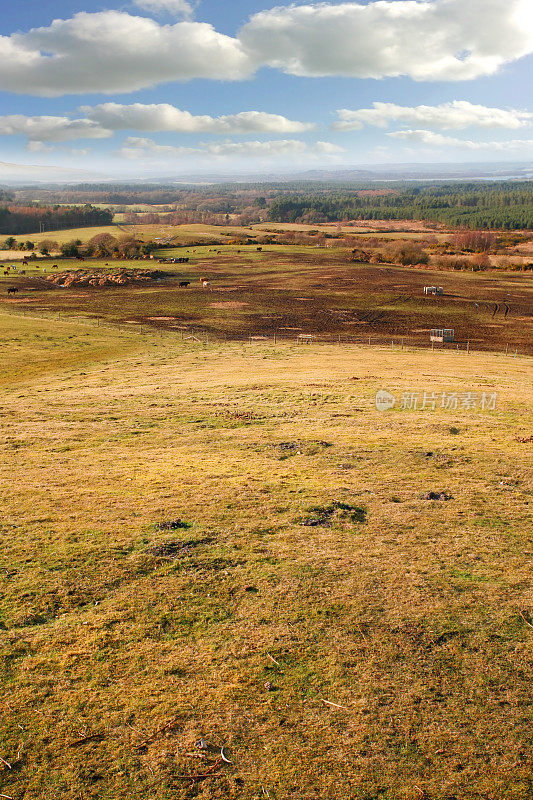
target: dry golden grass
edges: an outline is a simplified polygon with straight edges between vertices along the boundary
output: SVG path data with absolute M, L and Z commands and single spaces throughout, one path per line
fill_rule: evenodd
M 531 434 L 531 359 L 356 347 L 227 344 L 208 347 L 75 324 L 16 318 L 0 314 L 3 355 L 0 557 L 2 680 L 1 793 L 22 800 L 241 798 L 364 800 L 527 800 L 532 787 L 529 715 L 533 602 L 526 553 L 531 541 L 531 443 L 516 441 Z M 373 397 L 383 387 L 398 396 L 406 390 L 498 392 L 496 410 L 376 411 Z M 444 489 L 454 497 L 445 502 L 423 500 L 428 491 Z M 161 531 L 156 523 L 179 519 L 189 527 Z M 194 746 L 203 737 L 209 749 Z

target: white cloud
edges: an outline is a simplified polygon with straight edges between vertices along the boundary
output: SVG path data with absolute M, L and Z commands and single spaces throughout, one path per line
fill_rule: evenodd
M 413 130 L 397 131 L 388 133 L 387 136 L 415 145 L 433 148 L 451 147 L 467 150 L 484 150 L 502 152 L 521 150 L 533 152 L 533 140 L 521 140 L 493 141 L 485 142 L 459 139 L 454 137 L 444 135 L 427 130 L 419 129 Z
M 82 110 L 92 122 L 112 130 L 133 130 L 150 132 L 167 131 L 186 133 L 205 132 L 224 135 L 255 133 L 296 133 L 311 129 L 315 125 L 290 120 L 283 116 L 256 111 L 241 112 L 237 114 L 220 116 L 215 118 L 207 115 L 194 115 L 169 104 L 139 104 L 123 105 L 115 103 L 107 103 L 92 107 L 82 107 Z
M 338 111 L 339 121 L 333 124 L 332 128 L 338 130 L 357 130 L 369 125 L 385 128 L 392 123 L 402 123 L 408 125 L 421 125 L 444 130 L 470 128 L 468 127 L 517 129 L 533 122 L 533 113 L 514 109 L 504 109 L 472 104 L 467 101 L 456 100 L 436 106 L 420 105 L 415 107 L 403 106 L 392 103 L 374 102 L 371 108 L 364 108 L 356 110 L 342 109 Z
M 156 14 L 167 13 L 177 16 L 191 17 L 193 13 L 193 4 L 187 0 L 135 0 L 135 5 L 142 9 Z
M 111 137 L 114 132 L 102 128 L 98 123 L 88 119 L 70 119 L 66 117 L 46 116 L 33 117 L 22 115 L 0 116 L 0 136 L 19 135 L 25 135 L 31 140 L 43 142 L 63 142 L 81 139 L 101 139 Z
M 40 141 L 35 141 L 29 140 L 25 148 L 30 152 L 44 153 L 53 151 L 55 149 L 52 145 L 48 145 L 44 142 Z
M 311 146 L 300 140 L 283 140 L 209 143 L 202 143 L 193 148 L 168 145 L 160 145 L 151 139 L 139 137 L 128 137 L 125 141 L 123 146 L 118 152 L 119 156 L 130 159 L 163 158 L 172 159 L 196 156 L 231 158 L 284 158 L 288 157 L 329 155 L 344 152 L 342 148 L 327 142 L 317 142 Z
M 181 81 L 197 78 L 224 80 L 242 79 L 253 73 L 250 61 L 237 40 L 219 33 L 210 24 L 185 21 L 170 25 L 160 25 L 154 20 L 117 11 L 104 11 L 96 13 L 80 12 L 67 20 L 55 19 L 50 26 L 32 29 L 27 33 L 17 33 L 0 38 L 0 89 L 21 93 L 48 96 L 76 93 L 100 92 L 105 93 L 128 92 L 170 81 Z
M 235 38 L 218 32 L 209 24 L 187 20 L 164 26 L 155 20 L 118 11 L 81 12 L 66 20 L 56 19 L 48 26 L 0 37 L 0 90 L 46 96 L 95 92 L 108 93 L 129 92 L 167 82 L 204 78 L 216 80 L 238 80 L 251 77 L 257 68 L 268 65 L 301 76 L 348 76 L 367 79 L 405 75 L 417 80 L 466 80 L 495 73 L 501 66 L 533 51 L 533 8 L 530 0 L 375 0 L 371 2 L 320 3 L 280 7 L 254 14 Z
M 533 51 L 533 9 L 530 0 L 431 0 L 379 0 L 366 3 L 347 2 L 336 5 L 321 3 L 274 8 L 254 15 L 239 33 L 239 39 L 255 59 L 257 65 L 268 65 L 299 76 L 345 76 L 361 78 L 379 78 L 406 75 L 416 80 L 467 80 L 494 73 L 501 66 Z

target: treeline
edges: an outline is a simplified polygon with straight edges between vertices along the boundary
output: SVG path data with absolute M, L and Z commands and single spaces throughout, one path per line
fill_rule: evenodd
M 326 222 L 347 221 L 352 219 L 431 220 L 453 226 L 474 228 L 525 229 L 533 227 L 533 186 L 527 182 L 508 184 L 449 184 L 426 186 L 417 186 L 378 196 L 340 192 L 295 194 L 278 197 L 270 203 L 268 215 L 270 220 L 280 222 Z
M 52 207 L 32 206 L 6 205 L 0 207 L 0 233 L 19 234 L 27 234 L 44 231 L 50 231 L 78 227 L 106 226 L 112 223 L 113 214 L 110 210 L 96 208 L 91 205 L 77 206 L 56 206 Z

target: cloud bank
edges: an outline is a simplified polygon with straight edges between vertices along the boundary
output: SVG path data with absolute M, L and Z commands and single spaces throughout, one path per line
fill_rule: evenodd
M 90 121 L 110 130 L 165 131 L 184 133 L 206 132 L 216 134 L 281 133 L 279 134 L 302 132 L 314 128 L 314 124 L 290 120 L 283 116 L 264 112 L 254 111 L 241 112 L 237 114 L 220 116 L 215 118 L 207 115 L 195 115 L 169 104 L 136 104 L 125 105 L 114 103 L 107 103 L 92 107 L 81 107 Z
M 422 125 L 443 130 L 457 130 L 472 127 L 514 129 L 520 128 L 533 122 L 533 113 L 513 109 L 509 110 L 473 104 L 467 101 L 457 100 L 435 106 L 420 105 L 415 107 L 401 106 L 393 103 L 373 102 L 372 107 L 355 110 L 344 109 L 338 110 L 339 121 L 331 125 L 334 130 L 360 130 L 366 125 L 385 128 L 392 123 L 398 123 L 410 125 Z
M 109 93 L 130 92 L 164 83 L 199 78 L 230 81 L 250 78 L 259 67 L 269 66 L 293 75 L 310 77 L 333 76 L 376 78 L 407 76 L 415 80 L 467 80 L 495 73 L 501 66 L 533 52 L 533 8 L 529 0 L 375 0 L 367 3 L 349 2 L 333 5 L 321 3 L 273 8 L 253 15 L 234 38 L 220 33 L 207 23 L 187 20 L 168 25 L 159 24 L 156 20 L 119 11 L 81 12 L 66 20 L 56 19 L 48 26 L 0 37 L 0 90 L 45 96 L 93 92 Z M 186 10 L 186 4 L 168 0 L 141 0 L 146 5 Z
M 241 142 L 203 143 L 196 147 L 177 147 L 169 145 L 161 145 L 149 138 L 135 137 L 128 137 L 117 155 L 129 159 L 147 159 L 160 158 L 173 159 L 194 156 L 203 156 L 227 158 L 259 158 L 263 159 L 302 156 L 335 155 L 344 152 L 343 148 L 337 146 L 331 143 L 319 141 L 312 146 L 300 140 L 251 141 Z
M 248 57 L 237 40 L 219 33 L 210 24 L 186 21 L 170 25 L 160 25 L 155 20 L 116 11 L 106 11 L 95 13 L 80 12 L 67 20 L 54 20 L 50 26 L 33 29 L 27 33 L 15 33 L 8 37 L 0 37 L 0 90 L 51 97 L 69 93 L 78 94 L 93 92 L 107 93 L 130 92 L 162 83 L 202 78 L 221 80 L 237 80 L 251 75 L 253 70 Z
M 454 137 L 444 135 L 427 130 L 420 129 L 416 130 L 408 130 L 391 132 L 386 135 L 392 138 L 404 141 L 410 144 L 432 148 L 451 147 L 466 150 L 485 150 L 501 152 L 518 151 L 523 150 L 531 152 L 533 149 L 533 140 L 521 140 L 493 141 L 485 142 L 459 139 Z
M 530 0 L 439 0 L 419 2 L 412 0 L 379 0 L 368 3 L 317 4 L 276 8 L 256 14 L 240 32 L 239 39 L 258 64 L 275 67 L 291 74 L 310 77 L 337 76 L 364 78 L 379 78 L 406 75 L 416 80 L 467 80 L 494 73 L 501 65 L 533 51 L 533 11 Z
M 94 107 L 88 106 L 81 108 L 86 117 L 74 119 L 64 116 L 38 116 L 12 115 L 0 116 L 0 136 L 25 135 L 29 140 L 28 150 L 46 152 L 46 143 L 61 143 L 84 139 L 108 139 L 121 130 L 132 130 L 144 132 L 206 133 L 224 135 L 232 135 L 256 133 L 275 134 L 300 133 L 315 128 L 314 124 L 298 122 L 279 115 L 256 111 L 249 111 L 215 118 L 207 115 L 194 115 L 168 104 L 138 104 L 124 105 L 113 103 L 105 103 Z
M 22 115 L 0 116 L 0 136 L 23 135 L 34 141 L 47 142 L 65 142 L 80 139 L 102 139 L 113 136 L 113 131 L 105 129 L 95 122 L 88 119 L 71 119 L 67 117 L 53 116 L 43 116 L 33 117 Z

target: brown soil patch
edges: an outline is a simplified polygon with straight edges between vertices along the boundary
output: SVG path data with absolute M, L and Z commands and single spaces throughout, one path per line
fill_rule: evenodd
M 215 308 L 219 308 L 236 309 L 250 305 L 246 302 L 234 301 L 224 301 L 226 302 L 209 303 L 210 307 Z

